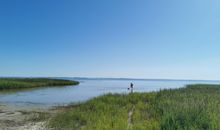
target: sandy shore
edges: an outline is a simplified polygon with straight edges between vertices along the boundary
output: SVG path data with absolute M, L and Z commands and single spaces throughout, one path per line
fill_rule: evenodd
M 46 128 L 46 124 L 50 117 L 56 113 L 59 111 L 56 109 L 21 109 L 23 110 L 17 109 L 12 109 L 5 105 L 0 105 L 0 130 L 48 130 L 48 128 Z

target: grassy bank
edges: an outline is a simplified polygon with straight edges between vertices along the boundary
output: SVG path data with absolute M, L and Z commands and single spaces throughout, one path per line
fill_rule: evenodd
M 64 80 L 58 79 L 42 78 L 0 78 L 0 90 L 14 89 L 29 88 L 39 87 L 52 86 L 59 86 L 76 85 L 80 83 L 76 81 Z
M 85 130 L 153 130 L 220 130 L 220 85 L 190 85 L 185 88 L 178 89 L 172 90 L 163 90 L 159 92 L 147 93 L 135 93 L 128 95 L 114 95 L 110 94 L 99 97 L 91 100 L 85 103 L 80 104 L 71 106 L 65 112 L 61 112 L 51 119 L 48 126 L 58 130 L 63 130 L 61 129 L 70 130 L 76 130 L 80 129 Z

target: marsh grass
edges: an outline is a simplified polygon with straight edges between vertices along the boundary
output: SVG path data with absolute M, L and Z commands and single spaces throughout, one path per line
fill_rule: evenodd
M 130 130 L 220 130 L 220 85 L 190 85 L 185 88 L 176 89 L 172 90 L 162 90 L 158 92 L 146 93 L 135 93 L 127 95 L 109 94 L 95 98 L 85 103 L 74 105 L 69 108 L 65 111 L 58 114 L 50 120 L 48 126 L 53 128 L 56 130 L 123 130 L 131 129 Z M 132 115 L 132 126 L 128 129 L 128 114 L 132 107 L 135 107 L 134 111 Z
M 76 81 L 64 80 L 58 79 L 42 78 L 0 78 L 0 90 L 17 89 L 32 88 L 39 87 L 43 87 L 48 86 L 46 87 L 53 86 L 61 86 L 76 85 L 80 83 Z

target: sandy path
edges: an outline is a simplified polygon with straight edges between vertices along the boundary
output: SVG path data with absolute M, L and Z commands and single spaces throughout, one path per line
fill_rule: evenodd
M 134 105 L 130 111 L 129 110 L 128 117 L 128 125 L 127 130 L 132 129 L 132 116 L 135 109 L 135 107 Z

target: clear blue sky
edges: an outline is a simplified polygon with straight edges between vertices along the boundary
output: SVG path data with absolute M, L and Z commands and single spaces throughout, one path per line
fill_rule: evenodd
M 72 76 L 95 77 L 120 77 L 143 78 L 161 78 L 184 79 L 220 79 L 220 0 L 0 0 L 0 76 Z

